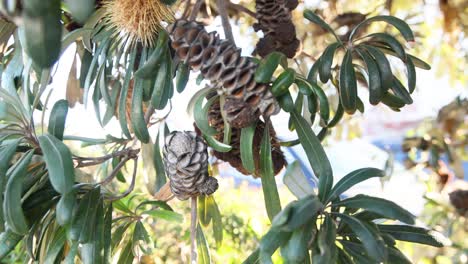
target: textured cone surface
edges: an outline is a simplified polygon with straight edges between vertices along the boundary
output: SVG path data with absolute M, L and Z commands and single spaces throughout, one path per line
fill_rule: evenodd
M 232 42 L 220 39 L 216 32 L 208 33 L 201 24 L 194 22 L 190 22 L 183 20 L 178 20 L 168 28 L 172 40 L 171 44 L 179 58 L 190 66 L 195 71 L 200 71 L 204 78 L 209 80 L 218 87 L 220 87 L 218 92 L 226 94 L 226 101 L 224 108 L 228 122 L 234 127 L 240 128 L 248 126 L 257 120 L 261 114 L 266 118 L 279 112 L 280 108 L 276 100 L 270 91 L 270 85 L 257 83 L 254 78 L 257 65 L 251 58 L 241 56 L 241 50 L 235 46 Z
M 232 150 L 224 153 L 222 152 L 213 151 L 213 154 L 219 159 L 229 163 L 233 167 L 244 175 L 249 175 L 251 174 L 243 167 L 240 152 L 240 147 L 241 129 L 237 128 L 232 128 L 230 145 L 232 146 Z M 218 132 L 215 136 L 217 140 L 222 142 L 224 138 L 224 123 L 220 109 L 220 104 L 218 99 L 210 108 L 208 116 L 210 125 L 215 128 Z M 275 136 L 274 128 L 270 125 L 269 127 L 270 131 L 272 150 L 272 157 L 275 176 L 277 175 L 286 164 L 284 156 L 280 148 L 279 143 Z M 261 141 L 265 127 L 265 123 L 259 120 L 257 123 L 253 141 L 253 151 L 255 159 L 255 164 L 256 170 L 253 176 L 256 178 L 260 176 L 260 163 L 258 158 L 259 156 Z
M 298 4 L 298 0 L 256 0 L 256 17 L 259 22 L 254 24 L 255 31 L 261 31 L 264 33 L 264 37 L 257 42 L 256 51 L 260 57 L 264 57 L 270 53 L 276 51 L 281 52 L 290 58 L 294 57 L 300 48 L 300 42 L 296 36 L 296 30 L 291 18 L 291 11 L 296 8 Z
M 174 131 L 165 138 L 165 145 L 163 151 L 163 158 L 166 172 L 170 179 L 170 187 L 175 196 L 181 200 L 185 200 L 191 197 L 197 196 L 201 194 L 205 195 L 209 195 L 215 192 L 218 188 L 218 184 L 216 179 L 208 175 L 208 161 L 207 146 L 201 137 L 198 137 L 195 132 L 184 132 Z

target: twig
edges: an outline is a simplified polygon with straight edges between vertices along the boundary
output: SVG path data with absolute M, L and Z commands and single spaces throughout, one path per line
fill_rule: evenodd
M 225 0 L 217 0 L 218 13 L 220 14 L 222 20 L 223 30 L 224 28 L 225 37 L 233 43 L 235 44 L 234 38 L 233 36 L 232 29 L 230 24 L 229 19 L 226 8 L 226 4 Z
M 202 4 L 205 1 L 203 0 L 197 0 L 197 1 L 193 7 L 193 8 L 190 15 L 189 20 L 191 21 L 195 20 L 200 9 Z
M 126 163 L 126 162 L 130 160 L 131 158 L 127 156 L 119 162 L 110 174 L 102 181 L 98 184 L 105 185 L 109 183 L 115 178 L 118 173 Z
M 197 222 L 197 197 L 195 196 L 191 198 L 191 227 L 190 231 L 191 237 L 190 236 L 191 242 L 191 264 L 197 264 L 197 259 L 196 242 Z
M 182 14 L 182 18 L 186 19 L 189 15 L 189 12 L 191 4 L 191 0 L 186 0 L 186 4 L 184 10 Z
M 137 155 L 140 150 L 141 149 L 134 149 L 128 148 L 123 150 L 114 152 L 110 154 L 104 156 L 98 157 L 83 157 L 75 156 L 74 159 L 77 160 L 78 164 L 77 164 L 76 168 L 92 166 L 97 165 L 103 162 L 112 158 L 123 156 L 128 156 L 129 158 L 133 158 Z
M 241 5 L 233 3 L 229 1 L 228 3 L 228 7 L 236 10 L 237 11 L 243 12 L 250 16 L 254 18 L 256 18 L 256 13 L 247 8 Z
M 121 195 L 115 196 L 108 198 L 109 201 L 115 201 L 121 199 L 125 197 L 129 194 L 134 190 L 136 180 L 137 168 L 138 157 L 137 157 L 133 159 L 134 161 L 134 167 L 133 171 L 132 180 L 130 185 L 128 189 L 123 193 Z

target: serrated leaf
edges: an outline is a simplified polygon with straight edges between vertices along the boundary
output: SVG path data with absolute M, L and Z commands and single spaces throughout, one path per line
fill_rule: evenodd
M 180 214 L 173 211 L 158 209 L 156 209 L 154 210 L 145 211 L 141 214 L 144 215 L 148 215 L 156 219 L 161 219 L 171 222 L 183 223 L 183 216 Z
M 201 264 L 210 264 L 211 262 L 211 258 L 207 241 L 206 240 L 202 229 L 199 224 L 198 226 L 197 224 L 196 239 L 197 245 L 198 259 L 198 263 Z
M 344 109 L 348 114 L 352 114 L 356 111 L 357 107 L 357 82 L 353 64 L 352 61 L 352 51 L 348 50 L 347 51 L 343 59 L 339 73 L 340 101 Z
M 375 177 L 382 177 L 386 174 L 381 170 L 374 168 L 363 168 L 354 171 L 346 175 L 336 183 L 330 193 L 327 197 L 327 201 L 333 200 L 350 188 L 359 183 L 368 179 Z
M 414 216 L 409 212 L 391 201 L 376 197 L 369 196 L 360 194 L 333 204 L 335 206 L 342 206 L 348 208 L 362 209 L 379 214 L 384 217 L 388 219 L 400 220 L 405 223 L 414 224 Z
M 319 73 L 320 79 L 322 83 L 327 83 L 328 81 L 331 77 L 331 69 L 335 52 L 341 45 L 340 43 L 336 42 L 327 47 L 323 53 L 321 57 L 321 64 L 319 68 Z
M 333 185 L 333 174 L 331 166 L 329 161 L 321 144 L 319 140 L 315 135 L 311 128 L 307 123 L 305 119 L 296 112 L 292 112 L 291 114 L 293 121 L 295 127 L 300 141 L 306 153 L 307 157 L 316 177 L 318 177 L 319 181 L 318 185 L 319 189 L 319 196 L 322 201 L 327 197 Z
M 273 75 L 273 74 L 280 63 L 281 61 L 285 59 L 285 55 L 283 53 L 277 52 L 272 52 L 263 59 L 260 63 L 256 70 L 255 75 L 255 81 L 259 83 L 268 83 L 270 82 Z
M 3 210 L 6 224 L 12 231 L 18 234 L 26 234 L 29 229 L 28 224 L 26 219 L 21 205 L 22 187 L 23 181 L 27 173 L 27 168 L 35 151 L 31 150 L 24 154 L 21 158 L 7 173 L 8 182 L 5 188 L 3 206 Z
M 49 121 L 48 129 L 48 133 L 54 136 L 59 140 L 63 140 L 63 137 L 66 119 L 69 105 L 67 100 L 58 100 L 54 105 L 51 111 Z
M 244 128 L 241 131 L 240 146 L 240 151 L 242 163 L 243 166 L 248 172 L 253 173 L 255 172 L 255 162 L 253 151 L 253 139 L 255 134 L 256 126 L 256 122 L 248 127 Z
M 352 30 L 350 34 L 349 39 L 352 40 L 354 36 L 363 26 L 372 22 L 381 21 L 383 21 L 392 25 L 399 30 L 402 35 L 405 39 L 407 41 L 414 41 L 414 37 L 413 33 L 411 29 L 406 22 L 396 17 L 392 16 L 377 16 L 366 19 L 359 24 Z
M 289 164 L 284 175 L 283 180 L 284 183 L 293 194 L 298 198 L 303 198 L 310 195 L 316 195 L 311 185 L 301 169 L 301 165 L 299 161 L 294 161 L 293 163 Z
M 414 226 L 402 225 L 378 225 L 378 229 L 383 233 L 387 233 L 397 240 L 405 241 L 433 246 L 436 247 L 442 247 L 446 244 L 444 240 L 448 240 L 442 236 L 443 235 L 435 231 L 430 230 L 419 227 Z
M 73 187 L 75 179 L 74 168 L 72 158 L 70 151 L 66 145 L 62 142 L 53 136 L 48 134 L 44 134 L 38 138 L 40 146 L 44 155 L 44 159 L 48 170 L 50 180 L 55 190 L 62 194 L 65 194 L 71 191 Z
M 371 230 L 358 219 L 348 215 L 342 214 L 337 213 L 336 215 L 340 217 L 341 221 L 347 224 L 360 240 L 364 247 L 368 255 L 377 261 L 381 262 L 385 261 L 385 255 L 380 247 L 379 243 L 376 240 Z
M 279 198 L 278 190 L 274 176 L 273 166 L 271 152 L 271 144 L 270 139 L 269 129 L 264 129 L 264 133 L 262 139 L 260 149 L 260 167 L 262 187 L 264 196 L 265 205 L 269 219 L 272 220 L 276 214 L 281 211 L 281 204 Z

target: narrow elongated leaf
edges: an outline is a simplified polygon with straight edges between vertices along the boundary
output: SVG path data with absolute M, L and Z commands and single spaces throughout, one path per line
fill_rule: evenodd
M 366 254 L 366 250 L 362 244 L 348 241 L 341 241 L 339 242 L 343 245 L 343 249 L 346 250 L 346 253 L 353 257 L 353 263 L 366 264 L 374 264 L 377 262 L 374 260 Z
M 373 177 L 381 177 L 385 176 L 384 171 L 374 168 L 363 168 L 354 171 L 348 174 L 338 181 L 331 191 L 327 198 L 327 202 L 333 200 L 350 188 L 357 184 Z
M 393 83 L 393 75 L 390 64 L 385 55 L 383 52 L 376 48 L 368 45 L 363 45 L 364 47 L 374 59 L 377 63 L 380 74 L 381 84 L 382 89 L 385 91 L 392 87 Z
M 401 34 L 402 34 L 406 41 L 414 41 L 414 37 L 413 33 L 411 29 L 406 22 L 396 17 L 392 16 L 376 16 L 367 19 L 363 21 L 354 28 L 351 32 L 349 38 L 352 41 L 355 35 L 363 26 L 372 22 L 381 21 L 383 21 L 392 25 L 399 30 Z
M 168 101 L 171 96 L 171 92 L 173 88 L 172 77 L 172 63 L 171 65 L 172 60 L 168 50 L 166 50 L 161 63 L 157 72 L 157 75 L 155 80 L 153 93 L 151 99 L 151 103 L 153 107 L 159 110 L 163 109 L 167 105 Z
M 319 196 L 322 201 L 327 197 L 333 185 L 333 174 L 331 166 L 329 161 L 321 144 L 319 140 L 315 135 L 313 131 L 304 118 L 297 113 L 293 111 L 291 114 L 293 121 L 295 127 L 300 141 L 305 151 L 310 164 L 313 170 L 315 175 L 319 178 Z
M 66 234 L 65 229 L 61 228 L 57 229 L 59 230 L 56 230 L 53 238 L 51 241 L 46 254 L 44 262 L 46 264 L 52 264 L 56 263 L 56 260 L 61 250 L 62 250 L 66 240 Z
M 260 250 L 258 248 L 253 252 L 241 263 L 244 264 L 256 264 L 260 263 L 259 254 L 260 254 Z
M 220 142 L 213 137 L 211 136 L 206 136 L 204 135 L 203 137 L 209 146 L 218 152 L 228 152 L 232 150 L 232 146 Z
M 161 65 L 168 48 L 167 44 L 169 37 L 168 33 L 162 28 L 158 33 L 158 38 L 155 49 L 146 62 L 135 74 L 135 76 L 140 78 L 147 79 L 151 79 L 155 73 Z
M 0 259 L 2 259 L 10 253 L 23 238 L 25 236 L 16 233 L 14 232 L 10 229 L 6 229 L 5 231 L 0 234 Z
M 326 126 L 329 120 L 330 114 L 330 108 L 329 104 L 328 99 L 323 89 L 314 82 L 310 82 L 311 85 L 315 94 L 319 101 L 319 107 L 321 120 L 321 124 L 322 126 Z
M 411 264 L 412 263 L 401 251 L 396 248 L 392 247 L 389 247 L 387 248 L 388 252 L 388 259 L 389 263 L 407 264 Z
M 273 52 L 266 56 L 267 57 L 262 60 L 256 70 L 255 75 L 255 81 L 259 83 L 268 83 L 270 82 L 274 72 L 282 60 L 285 60 L 285 56 L 283 53 L 277 52 Z
M 340 98 L 341 103 L 344 109 L 347 113 L 352 114 L 356 111 L 357 107 L 357 84 L 356 77 L 352 61 L 352 52 L 349 50 L 347 50 L 342 62 L 339 74 Z
M 199 224 L 198 226 L 197 224 L 196 241 L 197 243 L 198 261 L 199 264 L 210 264 L 211 262 L 211 258 L 207 241 L 206 240 L 202 229 Z
M 205 195 L 200 195 L 197 200 L 197 204 L 198 216 L 200 224 L 204 227 L 206 227 L 210 224 L 212 217 L 211 211 L 210 210 L 210 206 L 208 203 L 210 202 Z
M 413 93 L 416 87 L 416 73 L 415 66 L 411 57 L 407 57 L 406 63 L 407 71 L 408 87 L 410 94 Z
M 210 200 L 212 214 L 213 215 L 212 220 L 213 232 L 217 247 L 219 247 L 222 245 L 223 237 L 223 226 L 221 213 L 215 200 L 213 196 L 208 196 L 209 201 Z
M 305 10 L 303 14 L 304 18 L 305 18 L 314 23 L 318 25 L 330 33 L 332 33 L 339 42 L 341 42 L 341 40 L 340 39 L 329 25 L 311 10 Z
M 71 191 L 73 187 L 75 178 L 74 169 L 73 163 L 70 151 L 66 145 L 62 142 L 53 136 L 48 134 L 44 134 L 38 138 L 40 146 L 43 152 L 45 160 L 49 175 L 49 178 L 55 190 L 61 194 L 65 194 Z
M 343 222 L 347 224 L 360 240 L 364 247 L 368 255 L 377 261 L 381 262 L 385 261 L 385 256 L 379 244 L 376 240 L 370 229 L 366 227 L 363 223 L 354 217 L 343 214 L 337 214 Z
M 80 24 L 84 24 L 87 20 L 92 14 L 94 10 L 95 6 L 95 0 L 86 0 L 78 2 L 77 1 L 69 0 L 65 0 L 66 5 L 68 9 L 72 15 Z
M 68 231 L 68 237 L 73 241 L 79 241 L 83 243 L 88 242 L 91 237 L 92 233 L 92 227 L 94 224 L 95 215 L 98 204 L 97 201 L 99 200 L 100 192 L 100 188 L 95 188 L 84 195 L 73 214 L 73 218 L 72 223 Z
M 150 138 L 146 122 L 145 121 L 145 114 L 143 111 L 143 91 L 145 82 L 141 79 L 135 79 L 132 96 L 131 113 L 131 119 L 132 127 L 136 136 L 141 142 L 145 144 L 149 142 Z
M 5 186 L 7 178 L 6 175 L 10 162 L 16 152 L 16 150 L 19 144 L 20 140 L 15 140 L 10 143 L 6 145 L 1 145 L 0 148 L 0 194 L 4 193 Z M 3 195 L 0 195 L 0 232 L 4 231 L 4 218 L 3 205 L 4 199 Z
M 133 49 L 130 55 L 128 66 L 126 70 L 126 71 L 122 88 L 120 91 L 119 101 L 118 108 L 118 114 L 119 118 L 118 119 L 123 133 L 127 138 L 131 138 L 131 136 L 128 127 L 126 115 L 127 98 L 132 75 L 132 70 L 134 66 L 136 57 L 136 53 L 137 49 Z
M 284 183 L 293 194 L 298 198 L 303 198 L 310 195 L 314 195 L 315 193 L 311 185 L 308 181 L 301 168 L 300 161 L 294 161 L 293 163 L 289 164 L 284 175 L 283 180 Z
M 202 93 L 202 95 L 201 93 L 197 99 L 196 99 L 193 111 L 194 117 L 195 122 L 197 126 L 201 131 L 204 135 L 211 136 L 213 136 L 217 134 L 217 130 L 209 125 L 208 116 L 208 112 L 212 104 L 217 100 L 216 96 L 209 99 L 206 105 L 203 108 L 203 102 L 205 98 L 206 94 Z M 209 91 L 208 89 L 207 92 Z
M 290 112 L 294 110 L 295 108 L 294 102 L 291 95 L 289 91 L 288 92 L 278 98 L 277 99 L 280 106 L 284 111 L 289 113 Z
M 410 54 L 407 54 L 407 58 L 412 60 L 416 68 L 417 67 L 421 69 L 428 70 L 432 69 L 431 68 L 431 66 L 427 63 L 420 59 Z M 397 54 L 389 48 L 385 46 L 381 45 L 376 45 L 374 42 L 373 45 L 374 46 L 386 54 L 392 55 L 393 56 L 398 57 L 398 54 Z
M 117 264 L 132 264 L 133 262 L 134 257 L 132 247 L 132 241 L 128 241 L 127 244 L 123 248 L 120 254 Z
M 256 127 L 256 123 L 248 127 L 242 129 L 241 131 L 240 146 L 241 158 L 243 167 L 249 172 L 252 173 L 256 172 L 255 171 L 255 166 L 253 150 L 253 140 L 255 133 Z
M 288 92 L 289 88 L 293 83 L 295 79 L 295 72 L 292 68 L 288 68 L 278 76 L 278 77 L 273 83 L 271 87 L 271 91 L 274 96 L 278 97 L 283 95 Z
M 363 195 L 357 195 L 352 197 L 333 204 L 337 206 L 342 206 L 348 208 L 363 209 L 379 214 L 384 217 L 388 219 L 400 220 L 405 223 L 414 224 L 414 216 L 409 212 L 391 201 L 380 198 Z
M 185 63 L 179 63 L 176 76 L 176 89 L 179 93 L 183 92 L 186 86 L 189 79 L 190 74 L 190 70 L 188 65 Z
M 290 238 L 286 244 L 281 248 L 281 254 L 285 260 L 289 263 L 305 263 L 307 257 L 309 257 L 308 252 L 308 243 L 311 239 L 312 235 L 312 225 L 306 225 L 298 229 L 294 230 Z
M 71 246 L 67 256 L 66 257 L 63 262 L 65 264 L 72 264 L 76 263 L 75 260 L 75 258 L 78 252 L 78 248 L 79 244 L 78 242 L 73 242 Z
M 299 92 L 306 96 L 309 96 L 313 94 L 313 89 L 311 85 L 308 80 L 303 78 L 304 77 L 296 76 L 295 84 L 296 84 L 299 89 Z
M 107 209 L 106 213 L 104 217 L 103 236 L 103 258 L 105 263 L 109 263 L 110 256 L 111 250 L 111 242 L 112 236 L 111 232 L 112 226 L 112 218 L 113 208 L 112 203 L 110 203 Z
M 12 231 L 18 234 L 26 234 L 29 228 L 21 204 L 22 187 L 23 181 L 27 173 L 27 168 L 35 151 L 31 150 L 22 156 L 22 157 L 10 170 L 7 175 L 8 181 L 5 189 L 3 205 L 3 210 L 6 224 Z
M 70 223 L 72 219 L 73 211 L 74 207 L 76 203 L 76 196 L 74 191 L 72 191 L 65 194 L 63 194 L 59 201 L 57 205 L 56 212 L 57 223 L 62 226 L 64 226 Z
M 180 223 L 183 222 L 183 216 L 180 214 L 173 211 L 157 209 L 154 210 L 144 211 L 142 214 L 148 215 L 155 218 L 156 219 L 161 219 L 172 222 L 176 222 Z
M 260 241 L 259 252 L 260 250 L 260 259 L 262 260 L 266 258 L 271 260 L 271 257 L 276 250 L 287 242 L 291 236 L 291 232 L 282 231 L 272 228 L 264 235 Z M 260 261 L 260 263 L 265 263 L 262 261 Z
M 398 79 L 394 76 L 393 77 L 393 84 L 391 88 L 391 89 L 395 95 L 407 104 L 411 104 L 413 103 L 413 99 L 412 99 L 410 94 Z
M 281 211 L 281 206 L 278 192 L 276 182 L 274 176 L 273 166 L 271 152 L 271 144 L 270 139 L 269 129 L 264 129 L 264 133 L 262 139 L 260 149 L 260 166 L 262 187 L 264 196 L 265 204 L 268 216 L 271 221 L 276 214 Z
M 404 241 L 428 245 L 436 247 L 442 247 L 447 243 L 445 242 L 447 239 L 443 237 L 443 235 L 435 231 L 430 230 L 419 227 L 404 225 L 378 225 L 378 229 L 383 233 L 391 235 L 394 239 Z
M 329 216 L 326 216 L 321 228 L 318 232 L 318 248 L 320 252 L 314 256 L 314 260 L 321 264 L 334 263 L 336 262 L 337 255 L 337 251 L 335 246 L 336 234 L 336 226 L 333 219 Z
M 386 33 L 374 33 L 369 35 L 366 37 L 371 37 L 373 41 L 374 40 L 382 42 L 389 46 L 393 51 L 395 51 L 398 56 L 404 61 L 406 60 L 406 55 L 405 51 L 403 47 L 397 39 L 391 35 Z
M 115 252 L 119 247 L 118 247 L 122 241 L 122 239 L 124 234 L 130 226 L 131 226 L 132 222 L 122 222 L 115 230 L 112 234 L 111 245 L 111 252 Z
M 166 177 L 164 165 L 162 159 L 159 143 L 159 134 L 160 136 L 159 132 L 158 135 L 154 144 L 153 157 L 154 167 L 156 171 L 156 175 L 155 186 L 154 190 L 157 192 L 165 185 L 167 180 Z
M 341 46 L 340 42 L 335 42 L 327 47 L 323 53 L 321 57 L 321 64 L 319 69 L 319 73 L 320 79 L 322 83 L 327 83 L 328 81 L 331 77 L 331 69 L 335 52 L 336 52 L 337 48 Z
M 381 87 L 381 83 L 380 74 L 378 66 L 371 55 L 367 51 L 363 49 L 357 49 L 357 51 L 360 56 L 364 61 L 367 67 L 368 79 L 369 97 L 369 101 L 372 105 L 376 105 L 380 102 L 384 92 L 383 88 Z
M 54 136 L 59 140 L 63 140 L 63 137 L 66 119 L 69 105 L 67 100 L 58 100 L 54 105 L 51 111 L 48 128 L 48 133 Z
M 299 200 L 291 202 L 286 208 L 275 217 L 272 223 L 273 227 L 279 228 L 284 231 L 292 231 L 312 221 L 323 208 L 323 205 L 315 195 L 311 195 Z

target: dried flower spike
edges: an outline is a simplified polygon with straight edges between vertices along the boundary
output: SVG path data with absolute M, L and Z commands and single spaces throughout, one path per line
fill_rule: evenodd
M 163 159 L 166 172 L 170 179 L 170 185 L 172 192 L 178 199 L 183 200 L 200 195 L 209 195 L 215 192 L 218 188 L 218 183 L 216 178 L 208 176 L 208 159 L 207 146 L 201 137 L 197 136 L 195 132 L 186 132 L 174 131 L 165 138 L 165 145 L 163 149 Z

